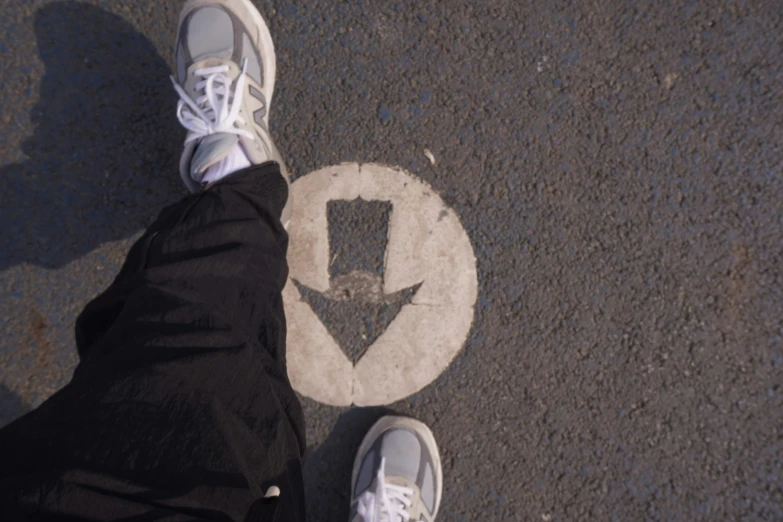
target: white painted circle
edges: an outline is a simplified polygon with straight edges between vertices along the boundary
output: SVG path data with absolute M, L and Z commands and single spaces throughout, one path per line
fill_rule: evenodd
M 415 393 L 436 379 L 446 368 L 463 346 L 471 327 L 478 286 L 475 256 L 470 241 L 457 216 L 427 184 L 401 169 L 375 164 L 350 163 L 321 169 L 296 180 L 291 187 L 295 207 L 289 227 L 289 281 L 283 292 L 288 325 L 287 346 L 288 373 L 293 387 L 302 394 L 320 402 L 337 406 L 359 405 L 364 406 L 388 404 Z M 327 201 L 353 199 L 392 202 L 384 270 L 383 291 L 388 294 L 422 283 L 411 303 L 406 305 L 354 366 L 301 295 L 290 278 L 322 293 L 330 288 Z

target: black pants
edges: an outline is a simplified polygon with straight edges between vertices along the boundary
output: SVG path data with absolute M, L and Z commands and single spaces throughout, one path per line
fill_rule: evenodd
M 286 327 L 281 294 L 287 278 L 287 235 L 278 219 L 287 197 L 287 186 L 274 162 L 230 174 L 210 189 L 164 209 L 157 220 L 133 247 L 112 286 L 85 307 L 75 326 L 80 362 L 70 383 L 38 408 L 0 431 L 0 520 L 248 520 L 297 522 L 305 520 L 301 460 L 306 446 L 302 410 L 287 378 L 285 358 Z M 275 485 L 282 491 L 278 499 L 263 499 L 268 487 Z

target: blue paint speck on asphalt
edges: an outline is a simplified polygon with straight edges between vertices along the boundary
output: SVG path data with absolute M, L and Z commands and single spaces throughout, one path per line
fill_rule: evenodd
M 382 123 L 388 123 L 390 120 L 392 115 L 390 109 L 384 105 L 382 104 L 381 104 L 378 110 L 378 115 Z

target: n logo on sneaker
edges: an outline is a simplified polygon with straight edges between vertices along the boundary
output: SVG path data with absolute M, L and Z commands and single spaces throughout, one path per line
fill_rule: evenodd
M 264 119 L 267 113 L 267 102 L 263 93 L 251 85 L 250 84 L 249 89 L 250 95 L 262 102 L 263 106 L 262 108 L 255 111 L 253 113 L 254 122 L 258 125 L 267 130 L 266 125 Z

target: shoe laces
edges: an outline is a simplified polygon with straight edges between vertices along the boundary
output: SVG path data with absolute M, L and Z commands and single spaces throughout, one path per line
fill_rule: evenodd
M 246 121 L 239 113 L 241 108 L 245 90 L 247 61 L 243 59 L 241 72 L 236 81 L 235 87 L 232 91 L 232 80 L 227 75 L 230 69 L 228 65 L 201 68 L 193 71 L 193 76 L 199 76 L 203 79 L 195 84 L 195 90 L 202 95 L 193 100 L 188 94 L 176 81 L 172 75 L 171 79 L 174 87 L 180 97 L 177 108 L 177 116 L 183 127 L 189 131 L 185 143 L 191 142 L 216 133 L 229 133 L 254 139 L 254 134 L 235 125 L 245 125 Z
M 365 522 L 409 522 L 410 514 L 407 510 L 412 504 L 411 496 L 415 493 L 412 488 L 385 483 L 385 458 L 382 458 L 376 478 L 376 486 L 374 490 L 369 490 L 362 494 L 358 500 L 358 514 L 362 516 Z

